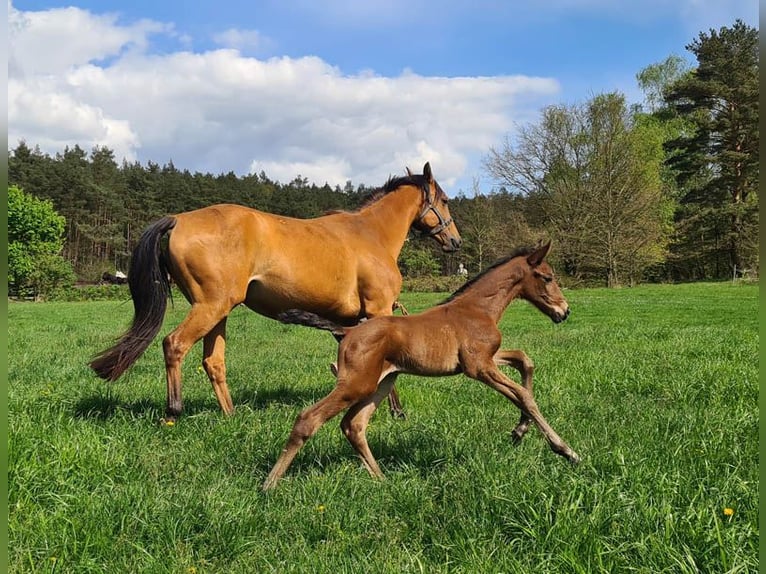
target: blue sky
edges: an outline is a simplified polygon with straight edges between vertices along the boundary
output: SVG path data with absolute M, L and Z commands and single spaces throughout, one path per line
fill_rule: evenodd
M 78 142 L 83 148 L 106 144 L 128 160 L 167 162 L 195 171 L 248 173 L 263 170 L 271 177 L 285 182 L 300 174 L 317 183 L 379 185 L 408 165 L 416 171 L 428 160 L 447 193 L 486 191 L 493 186 L 481 169 L 481 158 L 521 124 L 535 121 L 542 107 L 552 104 L 583 102 L 595 94 L 619 90 L 633 103 L 642 100 L 634 77 L 642 68 L 676 54 L 695 62 L 685 48 L 700 32 L 731 25 L 737 17 L 758 27 L 758 0 L 648 0 L 630 3 L 616 0 L 466 1 L 394 0 L 370 2 L 345 0 L 228 1 L 197 3 L 166 1 L 14 1 L 9 4 L 9 147 L 22 138 L 52 153 Z

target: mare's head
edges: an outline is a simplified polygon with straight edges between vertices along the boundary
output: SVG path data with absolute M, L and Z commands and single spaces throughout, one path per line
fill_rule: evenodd
M 462 240 L 455 224 L 449 212 L 447 196 L 433 177 L 429 162 L 424 165 L 422 176 L 414 176 L 407 167 L 408 176 L 415 178 L 422 177 L 423 201 L 423 206 L 419 215 L 413 225 L 416 229 L 428 236 L 434 237 L 439 243 L 444 251 L 449 252 L 455 251 L 460 247 Z
M 552 268 L 545 259 L 551 249 L 551 244 L 549 240 L 545 245 L 541 245 L 525 256 L 525 263 L 528 267 L 521 281 L 521 288 L 520 297 L 527 300 L 548 316 L 556 323 L 564 321 L 570 313 L 569 306 L 560 289 Z

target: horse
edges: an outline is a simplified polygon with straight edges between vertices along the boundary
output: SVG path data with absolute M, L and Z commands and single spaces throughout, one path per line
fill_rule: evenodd
M 575 464 L 581 459 L 556 433 L 544 418 L 534 399 L 532 378 L 534 365 L 523 350 L 500 350 L 502 335 L 497 325 L 507 306 L 516 298 L 526 299 L 556 323 L 564 321 L 570 314 L 569 306 L 560 289 L 551 267 L 545 260 L 551 246 L 550 242 L 533 248 L 521 248 L 468 281 L 443 302 L 419 314 L 377 317 L 351 327 L 343 326 L 300 309 L 286 311 L 277 317 L 283 323 L 304 325 L 329 331 L 341 339 L 337 356 L 337 367 L 331 367 L 337 378 L 335 387 L 328 395 L 303 411 L 297 418 L 284 448 L 262 486 L 263 490 L 269 490 L 277 484 L 302 446 L 326 422 L 347 408 L 340 427 L 372 477 L 382 479 L 383 474 L 368 446 L 365 431 L 371 417 L 381 401 L 391 391 L 398 372 L 426 376 L 447 376 L 461 373 L 485 384 L 508 398 L 522 413 L 512 433 L 513 442 L 519 444 L 533 421 L 544 435 L 553 451 Z M 515 383 L 499 369 L 500 365 L 511 366 L 520 372 L 522 384 Z
M 106 271 L 102 275 L 99 284 L 102 285 L 106 284 L 117 285 L 127 284 L 128 281 L 126 277 L 118 271 L 117 274 L 112 274 Z
M 114 382 L 142 355 L 161 328 L 173 280 L 192 308 L 185 318 L 163 341 L 167 387 L 166 422 L 174 421 L 182 412 L 181 363 L 193 344 L 203 338 L 203 365 L 222 411 L 229 416 L 235 411 L 226 382 L 225 349 L 227 316 L 239 303 L 271 319 L 287 309 L 299 307 L 346 326 L 364 319 L 393 314 L 403 281 L 396 261 L 411 228 L 435 239 L 446 253 L 459 249 L 462 240 L 449 211 L 448 198 L 432 174 L 430 163 L 425 163 L 422 175 L 407 170 L 407 176 L 390 178 L 384 186 L 372 193 L 358 210 L 337 212 L 310 219 L 290 218 L 232 204 L 219 204 L 160 218 L 145 229 L 133 251 L 128 276 L 129 288 L 134 307 L 133 323 L 114 345 L 94 357 L 89 364 L 99 377 Z M 394 392 L 389 400 L 393 416 L 404 416 L 398 398 Z M 161 243 L 167 234 L 167 248 Z

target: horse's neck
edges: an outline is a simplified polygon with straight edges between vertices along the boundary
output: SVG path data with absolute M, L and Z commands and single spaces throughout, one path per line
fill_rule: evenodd
M 393 258 L 397 258 L 412 225 L 419 214 L 422 206 L 422 191 L 413 186 L 407 186 L 388 193 L 359 212 L 359 216 L 367 219 L 366 228 L 377 233 L 379 237 L 379 244 L 386 247 L 391 253 Z
M 498 271 L 484 277 L 455 300 L 455 304 L 470 306 L 491 317 L 497 323 L 511 302 L 519 296 L 521 288 L 521 278 L 512 279 L 509 274 Z

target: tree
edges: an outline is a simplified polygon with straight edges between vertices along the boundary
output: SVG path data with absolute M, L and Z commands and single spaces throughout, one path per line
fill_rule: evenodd
M 454 219 L 459 222 L 460 233 L 464 240 L 464 245 L 456 255 L 459 260 L 468 266 L 471 273 L 478 273 L 508 253 L 515 247 L 533 244 L 532 232 L 527 224 L 518 199 L 503 191 L 490 194 L 480 194 L 478 180 L 473 183 L 473 198 L 459 197 L 449 203 Z
M 671 84 L 665 95 L 666 109 L 688 120 L 690 127 L 668 144 L 669 164 L 676 172 L 679 186 L 683 191 L 678 219 L 680 228 L 684 230 L 684 254 L 688 257 L 698 256 L 701 275 L 730 276 L 732 269 L 758 265 L 757 235 L 758 231 L 759 71 L 758 31 L 737 20 L 732 27 L 702 33 L 686 48 L 697 57 L 698 67 Z
M 404 244 L 399 256 L 398 261 L 404 276 L 409 277 L 433 276 L 438 274 L 440 270 L 440 264 L 433 255 L 432 251 L 427 244 L 420 240 L 411 238 Z
M 60 285 L 71 284 L 74 280 L 74 274 L 70 264 L 61 257 L 66 220 L 56 213 L 51 202 L 47 200 L 41 200 L 25 193 L 16 186 L 9 186 L 8 191 L 8 211 L 9 293 L 17 295 L 30 293 L 34 296 L 44 295 Z
M 671 86 L 689 72 L 690 67 L 681 56 L 671 55 L 662 62 L 648 66 L 640 71 L 636 76 L 639 87 L 645 94 L 647 110 L 648 113 L 654 113 L 664 108 L 666 94 Z
M 507 139 L 502 150 L 491 149 L 484 168 L 498 181 L 525 194 L 540 219 L 529 223 L 549 230 L 557 241 L 557 252 L 566 272 L 582 279 L 599 281 L 609 286 L 640 280 L 645 269 L 664 258 L 670 212 L 659 175 L 663 158 L 662 139 L 650 124 L 639 124 L 629 112 L 623 94 L 613 93 L 594 97 L 583 105 L 553 106 L 544 109 L 540 124 L 522 127 L 515 144 Z

